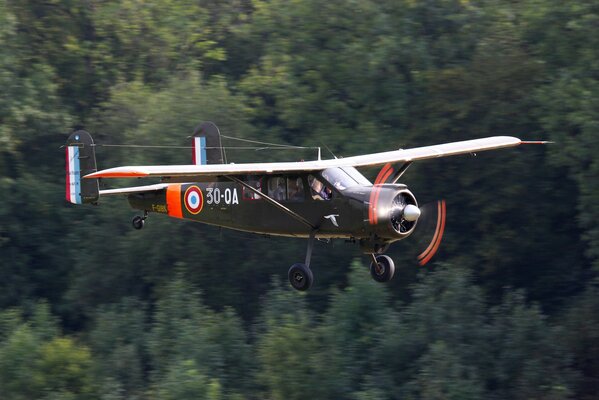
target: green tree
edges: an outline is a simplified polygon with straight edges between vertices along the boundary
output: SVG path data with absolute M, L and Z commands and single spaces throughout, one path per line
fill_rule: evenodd
M 597 4 L 591 1 L 582 1 L 567 4 L 554 0 L 538 3 L 534 9 L 527 11 L 527 17 L 522 34 L 534 51 L 537 59 L 547 67 L 549 73 L 543 85 L 539 85 L 535 92 L 539 103 L 538 118 L 543 128 L 557 145 L 549 151 L 554 168 L 566 167 L 570 178 L 576 183 L 576 201 L 577 221 L 583 232 L 583 238 L 587 244 L 586 255 L 593 263 L 595 273 L 599 267 L 599 233 L 594 223 L 599 215 L 597 191 L 593 185 L 588 183 L 595 181 L 599 175 L 599 165 L 594 155 L 599 147 L 597 136 L 597 127 L 599 123 L 599 114 L 596 105 L 599 100 L 599 51 L 599 29 L 597 23 L 599 16 Z
M 6 0 L 6 5 L 14 15 L 19 31 L 17 40 L 18 52 L 24 63 L 23 70 L 38 66 L 44 66 L 47 71 L 51 73 L 52 85 L 64 106 L 72 113 L 85 114 L 104 93 L 98 78 L 103 73 L 98 68 L 98 63 L 93 61 L 92 50 L 94 42 L 94 30 L 90 20 L 93 8 L 84 3 L 60 0 L 51 2 L 21 1 Z
M 57 134 L 64 131 L 71 121 L 69 113 L 64 111 L 56 82 L 56 72 L 48 63 L 28 55 L 28 45 L 24 41 L 19 19 L 7 0 L 3 0 L 0 4 L 0 70 L 0 85 L 3 89 L 0 93 L 0 142 L 2 146 L 0 153 L 0 167 L 5 177 L 15 178 L 15 169 L 20 172 L 28 160 L 19 158 L 16 150 L 30 149 L 30 145 L 45 136 Z
M 122 2 L 110 1 L 104 2 L 97 7 L 92 15 L 94 31 L 98 46 L 94 50 L 107 69 L 116 75 L 116 80 L 128 81 L 141 79 L 145 82 L 159 85 L 167 81 L 170 75 L 183 71 L 201 71 L 206 63 L 213 63 L 226 60 L 226 53 L 219 43 L 225 33 L 224 28 L 230 19 L 236 19 L 231 12 L 232 2 L 225 2 L 217 6 L 208 1 L 152 1 L 129 0 Z
M 155 390 L 156 394 L 154 398 L 164 400 L 192 400 L 196 399 L 201 400 L 219 400 L 223 399 L 221 385 L 217 378 L 209 379 L 200 373 L 198 368 L 194 361 L 188 360 L 172 365 L 164 379 L 157 384 Z
M 2 339 L 0 343 L 0 392 L 4 397 L 14 399 L 30 399 L 75 398 L 82 399 L 95 398 L 96 388 L 92 371 L 93 361 L 89 349 L 70 338 L 61 336 L 57 328 L 57 321 L 50 313 L 47 304 L 40 303 L 33 311 L 29 319 L 24 320 L 17 310 L 2 313 Z
M 38 383 L 32 385 L 32 366 L 38 361 L 41 342 L 33 333 L 27 325 L 22 325 L 13 331 L 9 337 L 1 344 L 0 351 L 0 391 L 3 395 L 16 400 L 40 397 L 43 393 Z
M 488 384 L 501 398 L 528 399 L 562 399 L 569 398 L 572 392 L 573 374 L 569 367 L 571 357 L 566 347 L 558 339 L 558 329 L 550 324 L 536 305 L 526 305 L 524 294 L 517 292 L 507 293 L 501 305 L 491 310 L 492 321 L 490 325 L 492 346 L 487 357 L 493 360 L 493 377 Z
M 343 377 L 338 355 L 334 350 L 329 351 L 325 332 L 315 320 L 314 315 L 307 307 L 305 296 L 299 295 L 286 285 L 282 286 L 278 279 L 273 279 L 270 291 L 266 294 L 261 308 L 262 312 L 254 326 L 254 350 L 259 364 L 256 379 L 261 387 L 261 396 L 276 399 L 298 399 L 307 397 L 322 398 L 336 398 L 343 394 Z M 318 376 L 318 385 L 309 384 Z
M 385 286 L 370 279 L 368 269 L 363 266 L 361 260 L 355 260 L 351 265 L 348 287 L 341 291 L 333 292 L 330 302 L 321 327 L 328 361 L 328 368 L 333 371 L 335 387 L 340 397 L 347 397 L 368 385 L 364 371 L 370 371 L 376 367 L 372 362 L 371 352 L 386 338 L 378 334 L 381 328 L 391 318 L 395 317 L 395 312 L 391 306 L 391 299 L 388 291 Z
M 478 378 L 476 371 L 474 367 L 462 364 L 458 356 L 450 349 L 444 341 L 439 341 L 432 344 L 429 351 L 418 362 L 420 368 L 416 379 L 415 377 L 415 397 L 428 400 L 455 399 L 477 399 L 484 398 L 484 388 L 483 383 Z
M 599 391 L 599 290 L 594 282 L 588 286 L 586 290 L 571 301 L 557 320 L 561 328 L 557 333 L 556 342 L 561 344 L 569 351 L 571 366 L 579 376 L 573 389 L 573 398 L 588 400 L 598 397 Z
M 377 368 L 373 368 L 374 381 L 382 382 L 387 393 L 403 393 L 407 395 L 412 391 L 411 382 L 417 382 L 421 367 L 417 361 L 430 352 L 435 343 L 441 342 L 457 356 L 455 367 L 469 366 L 481 372 L 489 368 L 491 360 L 486 356 L 490 345 L 484 317 L 485 307 L 484 300 L 480 288 L 473 285 L 471 274 L 462 268 L 448 267 L 426 275 L 422 274 L 422 279 L 413 289 L 411 303 L 401 310 L 397 316 L 391 316 L 381 329 L 381 338 L 373 351 L 374 361 Z M 436 356 L 434 352 L 425 364 L 429 368 L 442 368 L 433 364 Z M 470 379 L 465 368 L 462 372 L 464 379 Z M 445 371 L 453 373 L 451 367 Z M 440 378 L 450 380 L 452 376 Z
M 0 96 L 0 190 L 6 194 L 0 207 L 0 273 L 5 277 L 0 284 L 0 307 L 22 305 L 28 297 L 46 298 L 53 302 L 59 297 L 65 286 L 60 277 L 64 271 L 64 264 L 56 263 L 61 246 L 48 238 L 61 236 L 62 215 L 48 198 L 59 200 L 64 189 L 52 179 L 46 179 L 46 173 L 64 169 L 63 158 L 55 149 L 65 140 L 60 136 L 72 122 L 72 116 L 64 109 L 55 69 L 43 60 L 31 56 L 27 43 L 23 40 L 24 30 L 11 2 L 1 1 L 0 6 Z M 36 188 L 35 195 L 30 191 L 32 187 Z M 22 207 L 25 201 L 28 207 Z
M 93 320 L 93 326 L 89 331 L 88 341 L 95 359 L 95 375 L 98 381 L 103 381 L 102 385 L 121 392 L 124 398 L 132 398 L 141 397 L 144 393 L 148 384 L 145 374 L 148 360 L 147 347 L 147 338 L 149 325 L 147 321 L 148 317 L 147 305 L 135 298 L 124 298 L 119 304 L 102 306 L 97 311 Z
M 152 369 L 153 381 L 159 386 L 164 382 L 170 382 L 181 374 L 198 373 L 209 379 L 217 379 L 222 388 L 223 393 L 230 395 L 244 391 L 251 387 L 252 359 L 245 332 L 237 316 L 230 309 L 219 313 L 210 310 L 201 302 L 200 295 L 195 288 L 184 280 L 181 274 L 166 287 L 158 300 L 153 318 L 153 324 L 148 340 L 148 347 L 150 355 L 150 365 Z
M 595 273 L 599 270 L 599 234 L 594 222 L 599 215 L 599 195 L 593 184 L 588 183 L 595 181 L 599 175 L 599 164 L 596 159 L 595 154 L 599 146 L 597 139 L 597 126 L 599 126 L 599 114 L 596 105 L 599 101 L 599 78 L 580 77 L 570 71 L 566 73 L 575 76 L 560 79 L 538 91 L 542 106 L 540 118 L 545 129 L 550 133 L 550 137 L 558 143 L 559 149 L 554 149 L 551 153 L 552 160 L 557 167 L 567 167 L 579 193 L 576 199 L 575 209 L 577 213 L 577 220 L 580 227 L 583 231 L 582 237 L 587 244 L 586 253 L 587 257 L 592 260 Z M 589 31 L 590 37 L 595 35 Z
M 51 393 L 51 396 L 57 398 L 90 399 L 95 397 L 95 376 L 92 372 L 93 363 L 89 349 L 84 346 L 77 345 L 72 339 L 57 337 L 42 345 L 38 352 L 31 376 L 34 387 L 39 387 L 42 393 Z

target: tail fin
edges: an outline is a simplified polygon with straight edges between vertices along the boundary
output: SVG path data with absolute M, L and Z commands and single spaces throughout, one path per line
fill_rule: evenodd
M 97 171 L 96 164 L 94 144 L 91 136 L 87 131 L 79 130 L 70 135 L 66 144 L 66 200 L 73 204 L 96 203 L 99 198 L 99 187 L 97 179 L 80 179 L 84 176 Z
M 220 131 L 214 123 L 210 122 L 204 122 L 195 128 L 193 135 L 193 145 L 192 156 L 193 164 L 197 165 L 208 164 L 224 164 L 226 159 L 221 143 Z

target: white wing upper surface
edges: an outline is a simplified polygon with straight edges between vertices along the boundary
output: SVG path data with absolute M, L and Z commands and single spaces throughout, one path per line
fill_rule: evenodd
M 316 171 L 334 167 L 362 167 L 377 166 L 392 163 L 405 162 L 458 155 L 517 146 L 522 143 L 518 138 L 506 136 L 491 137 L 415 148 L 362 155 L 336 159 L 296 162 L 225 164 L 191 165 L 143 166 L 127 166 L 112 168 L 96 172 L 85 176 L 85 178 L 126 178 L 159 176 L 164 177 L 188 177 L 211 176 L 257 174 L 269 174 L 293 172 Z

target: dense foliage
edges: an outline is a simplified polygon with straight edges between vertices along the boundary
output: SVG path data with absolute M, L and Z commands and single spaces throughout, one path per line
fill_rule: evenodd
M 0 365 L 0 398 L 5 399 L 481 399 L 594 399 L 599 393 L 599 152 L 599 5 L 596 1 L 384 0 L 324 1 L 308 0 L 136 0 L 70 1 L 0 0 Z M 437 263 L 422 269 L 410 263 L 411 240 L 396 244 L 389 252 L 399 266 L 399 278 L 386 286 L 372 282 L 357 249 L 346 243 L 317 244 L 314 255 L 315 287 L 307 294 L 295 292 L 286 284 L 287 267 L 304 256 L 305 243 L 287 239 L 270 239 L 154 216 L 143 231 L 130 230 L 131 211 L 123 199 L 107 199 L 98 207 L 74 207 L 64 203 L 64 142 L 70 130 L 82 127 L 92 132 L 97 143 L 184 145 L 195 124 L 214 120 L 225 135 L 309 146 L 326 146 L 340 156 L 494 135 L 550 140 L 557 144 L 418 163 L 410 168 L 404 179 L 421 202 L 445 197 L 449 208 L 449 226 Z M 100 168 L 122 164 L 190 162 L 187 150 L 97 148 Z M 234 161 L 311 158 L 314 154 L 250 152 L 230 153 Z

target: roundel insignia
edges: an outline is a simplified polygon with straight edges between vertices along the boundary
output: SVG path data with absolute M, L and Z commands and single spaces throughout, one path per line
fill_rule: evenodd
M 198 186 L 192 185 L 186 189 L 184 196 L 184 200 L 185 206 L 188 212 L 192 214 L 198 214 L 202 210 L 204 201 L 202 193 Z

